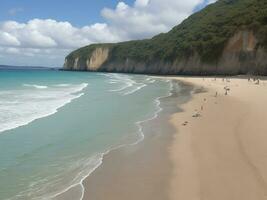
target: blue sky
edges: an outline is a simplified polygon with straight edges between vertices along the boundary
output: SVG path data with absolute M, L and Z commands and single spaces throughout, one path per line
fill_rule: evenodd
M 35 18 L 45 19 L 52 18 L 58 21 L 67 21 L 71 22 L 74 26 L 82 26 L 90 24 L 96 22 L 102 22 L 104 21 L 99 12 L 105 7 L 115 7 L 119 1 L 117 0 L 80 0 L 76 1 L 70 0 L 0 0 L 1 4 L 0 9 L 0 21 L 13 20 L 20 22 L 25 22 Z M 133 4 L 134 0 L 127 0 L 123 1 L 129 4 Z
M 138 39 L 149 38 L 157 34 L 168 31 L 191 14 L 214 2 L 216 0 L 120 0 L 74 0 L 0 0 L 0 64 L 15 65 L 30 65 L 62 67 L 65 56 L 76 48 L 93 43 L 110 42 L 116 42 L 134 39 Z

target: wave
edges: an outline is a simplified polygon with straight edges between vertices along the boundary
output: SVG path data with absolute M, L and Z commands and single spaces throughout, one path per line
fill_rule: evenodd
M 45 88 L 38 86 L 34 85 L 34 90 L 29 89 L 25 90 L 16 90 L 0 91 L 0 133 L 9 130 L 14 129 L 18 127 L 26 125 L 32 122 L 37 119 L 49 116 L 56 113 L 58 109 L 69 103 L 73 100 L 81 97 L 84 93 L 80 92 L 89 85 L 85 83 L 76 85 L 72 85 L 67 87 L 58 88 L 54 87 Z
M 67 87 L 72 85 L 70 84 L 57 84 L 54 86 L 61 87 Z
M 133 89 L 128 91 L 124 93 L 123 92 L 123 96 L 129 95 L 134 93 L 147 86 L 146 84 L 141 84 L 141 86 L 138 86 L 134 88 Z
M 119 74 L 106 74 L 105 76 L 109 77 L 110 79 L 107 81 L 112 84 L 116 83 L 121 84 L 122 84 L 124 85 L 118 88 L 109 90 L 111 92 L 119 92 L 124 90 L 128 88 L 133 86 L 133 85 L 137 83 L 129 77 L 131 76 Z
M 155 83 L 156 79 L 155 81 L 154 77 L 150 77 L 149 75 L 149 77 L 145 79 L 146 83 Z
M 109 90 L 109 92 L 120 92 L 121 95 L 124 96 L 132 94 L 136 92 L 146 86 L 147 86 L 146 84 L 137 82 L 130 77 L 130 76 L 123 74 L 101 74 L 109 78 L 108 83 L 112 84 L 116 83 L 120 83 L 124 85 L 118 88 Z M 151 78 L 148 78 L 144 81 L 149 81 L 149 83 L 153 83 L 154 83 L 154 79 L 153 82 L 150 81 Z
M 124 90 L 128 88 L 133 86 L 133 83 L 129 82 L 124 84 L 126 84 L 126 85 L 121 87 L 117 89 L 108 90 L 111 92 L 119 92 Z
M 84 196 L 85 189 L 83 184 L 85 179 L 91 175 L 103 162 L 104 157 L 112 151 L 123 147 L 136 145 L 144 140 L 145 136 L 143 129 L 143 124 L 158 117 L 159 114 L 162 110 L 160 103 L 160 99 L 170 96 L 172 95 L 171 91 L 168 95 L 155 98 L 154 100 L 155 108 L 153 114 L 146 119 L 135 122 L 138 129 L 136 133 L 138 137 L 136 141 L 132 143 L 124 144 L 113 147 L 103 152 L 90 157 L 88 159 L 75 162 L 75 165 L 82 166 L 80 171 L 72 181 L 70 181 L 68 185 L 64 188 L 62 188 L 57 191 L 53 193 L 43 192 L 48 188 L 52 188 L 54 184 L 57 185 L 57 180 L 55 176 L 54 183 L 45 179 L 46 184 L 45 185 L 41 182 L 42 187 L 40 188 L 38 187 L 38 183 L 31 184 L 32 188 L 28 191 L 24 191 L 22 196 L 27 195 L 27 193 L 32 191 L 34 192 L 39 191 L 46 196 L 41 195 L 33 199 L 57 199 L 61 195 L 69 191 L 74 188 L 79 187 L 79 200 L 83 200 Z M 172 84 L 170 81 L 170 92 L 172 89 Z M 14 200 L 20 199 L 21 196 L 17 198 L 11 198 Z M 143 85 L 139 85 L 140 88 Z M 68 166 L 70 165 L 65 165 Z
M 173 94 L 172 91 L 174 87 L 173 86 L 172 82 L 170 81 L 169 83 L 170 87 L 169 92 L 167 95 L 158 97 L 154 99 L 154 102 L 156 107 L 154 112 L 152 116 L 146 119 L 135 122 L 135 123 L 138 128 L 137 134 L 139 137 L 135 142 L 127 144 L 123 144 L 109 149 L 102 153 L 100 153 L 93 158 L 95 158 L 93 162 L 95 163 L 95 166 L 90 168 L 85 171 L 87 172 L 80 172 L 76 178 L 74 179 L 78 180 L 80 180 L 73 184 L 72 184 L 63 190 L 49 197 L 51 199 L 55 198 L 63 194 L 68 191 L 77 186 L 81 186 L 81 195 L 79 200 L 83 200 L 85 189 L 83 184 L 84 180 L 90 176 L 98 167 L 102 165 L 104 157 L 111 152 L 118 149 L 129 146 L 133 146 L 138 144 L 144 140 L 145 136 L 142 125 L 147 122 L 153 120 L 157 118 L 162 109 L 160 105 L 161 103 L 160 99 L 162 99 L 170 96 Z M 92 158 L 89 158 L 89 162 L 85 165 L 90 165 L 92 162 Z M 81 176 L 79 175 L 84 174 Z
M 47 86 L 40 85 L 30 84 L 23 84 L 23 86 L 28 87 L 32 87 L 38 89 L 46 89 L 49 87 Z
M 108 82 L 108 83 L 112 84 L 116 84 L 121 82 L 115 80 L 111 80 L 109 81 Z

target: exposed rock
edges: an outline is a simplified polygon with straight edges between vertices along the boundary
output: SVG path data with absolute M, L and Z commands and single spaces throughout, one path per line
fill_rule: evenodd
M 84 62 L 78 57 L 71 60 L 65 59 L 64 70 L 79 70 L 98 71 L 115 72 L 138 73 L 161 74 L 174 74 L 197 75 L 225 75 L 248 74 L 256 74 L 267 75 L 267 53 L 262 47 L 258 47 L 258 42 L 256 37 L 252 31 L 243 30 L 237 32 L 234 36 L 230 38 L 223 51 L 222 55 L 218 61 L 219 62 L 213 64 L 202 62 L 200 57 L 196 53 L 188 58 L 178 59 L 171 63 L 160 61 L 156 61 L 149 63 L 140 62 L 140 61 L 127 59 L 123 61 L 118 61 L 110 59 L 113 50 L 108 47 L 102 47 L 96 48 L 91 55 Z
M 86 64 L 87 70 L 93 71 L 97 71 L 105 62 L 108 58 L 109 53 L 109 49 L 107 48 L 103 48 L 99 47 L 101 48 L 96 48 L 92 54 L 92 55 L 88 60 L 87 58 Z
M 93 44 L 78 49 L 69 54 L 65 61 L 64 70 L 81 70 L 111 72 L 141 73 L 154 74 L 205 75 L 233 75 L 242 74 L 267 75 L 267 4 L 266 0 L 218 0 L 214 3 L 209 5 L 200 11 L 193 14 L 168 32 L 157 35 L 150 39 L 130 41 L 111 44 Z

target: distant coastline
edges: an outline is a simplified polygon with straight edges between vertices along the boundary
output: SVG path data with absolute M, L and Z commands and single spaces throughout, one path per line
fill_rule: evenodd
M 0 70 L 59 70 L 59 68 L 53 67 L 37 66 L 20 66 L 4 65 L 0 65 Z

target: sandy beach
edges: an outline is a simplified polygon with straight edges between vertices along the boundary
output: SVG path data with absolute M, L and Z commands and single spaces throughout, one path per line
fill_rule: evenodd
M 169 195 L 170 181 L 172 176 L 173 168 L 169 153 L 169 147 L 173 140 L 173 136 L 176 131 L 169 121 L 172 114 L 180 111 L 177 105 L 188 101 L 190 98 L 191 85 L 185 85 L 179 93 L 181 96 L 174 95 L 162 99 L 161 106 L 163 109 L 156 118 L 147 121 L 142 124 L 142 128 L 145 135 L 145 139 L 136 145 L 125 146 L 125 147 L 112 151 L 104 157 L 102 165 L 93 172 L 84 182 L 85 189 L 84 200 L 114 200 L 124 199 L 131 200 L 150 200 L 148 199 L 159 200 L 168 199 Z
M 266 124 L 267 114 L 267 109 L 266 105 L 267 99 L 267 82 L 261 81 L 259 85 L 242 78 L 231 78 L 227 81 L 220 78 L 187 78 L 171 77 L 172 79 L 181 80 L 195 85 L 206 90 L 206 92 L 194 94 L 192 100 L 182 106 L 184 112 L 174 114 L 171 119 L 171 123 L 176 127 L 176 134 L 170 152 L 174 173 L 171 182 L 170 193 L 170 199 L 175 200 L 179 199 L 192 200 L 204 199 L 207 200 L 260 200 L 267 199 L 267 128 Z M 231 88 L 225 96 L 225 86 Z M 200 115 L 196 117 L 191 117 L 196 113 Z
M 267 101 L 267 81 L 262 81 L 258 84 L 241 77 L 237 77 L 226 79 L 219 78 L 159 77 L 182 81 L 188 88 L 190 99 L 183 99 L 175 94 L 163 101 L 164 112 L 156 119 L 146 124 L 143 129 L 147 134 L 145 140 L 138 145 L 130 146 L 116 150 L 106 155 L 101 166 L 84 181 L 85 191 L 84 199 L 95 199 L 100 200 L 109 199 L 172 200 L 182 199 L 187 200 L 256 200 L 267 200 L 267 129 L 265 125 L 267 117 L 267 109 L 265 105 Z M 227 96 L 225 94 L 227 88 Z

